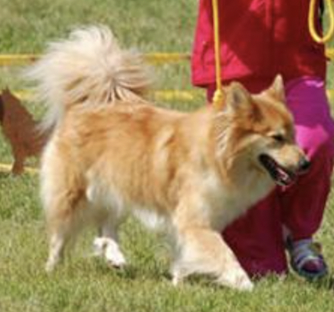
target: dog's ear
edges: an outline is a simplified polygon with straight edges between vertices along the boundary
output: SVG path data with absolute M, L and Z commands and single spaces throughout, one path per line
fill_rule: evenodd
M 233 111 L 241 109 L 248 106 L 248 105 L 251 101 L 250 95 L 249 93 L 240 83 L 236 82 L 232 82 L 227 90 L 225 103 L 227 108 L 233 110 Z
M 283 78 L 279 73 L 275 78 L 272 84 L 268 89 L 267 92 L 272 96 L 282 102 L 284 102 L 286 101 L 284 83 Z

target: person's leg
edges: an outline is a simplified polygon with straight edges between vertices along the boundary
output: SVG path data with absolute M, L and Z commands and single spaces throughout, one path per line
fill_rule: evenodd
M 296 139 L 299 145 L 304 149 L 311 161 L 311 166 L 310 170 L 306 175 L 301 177 L 296 184 L 289 188 L 282 191 L 280 195 L 282 210 L 282 218 L 283 224 L 287 227 L 292 239 L 292 243 L 290 243 L 290 251 L 292 266 L 301 274 L 310 277 L 325 274 L 326 266 L 322 257 L 312 247 L 312 237 L 320 227 L 327 199 L 331 185 L 331 177 L 333 165 L 334 147 L 334 124 L 330 115 L 328 102 L 326 97 L 324 83 L 321 79 L 313 78 L 304 78 L 289 82 L 286 87 L 287 99 L 288 105 L 294 116 L 296 128 Z
M 238 219 L 224 230 L 223 235 L 225 240 L 233 251 L 243 267 L 250 276 L 263 276 L 270 273 L 283 274 L 287 272 L 287 264 L 280 220 L 281 217 L 278 197 L 275 191 L 247 212 L 247 214 Z

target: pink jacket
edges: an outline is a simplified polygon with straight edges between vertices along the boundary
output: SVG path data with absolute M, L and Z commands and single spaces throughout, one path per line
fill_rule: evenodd
M 324 46 L 313 41 L 309 34 L 307 20 L 310 0 L 219 0 L 219 10 L 222 70 L 222 78 L 223 82 L 236 79 L 243 79 L 249 77 L 267 80 L 271 80 L 277 73 L 281 73 L 286 81 L 298 77 L 308 75 L 324 78 L 326 73 L 326 60 L 324 52 Z M 203 86 L 215 83 L 214 53 L 212 11 L 211 0 L 199 0 L 199 11 L 192 57 L 192 81 L 194 85 Z

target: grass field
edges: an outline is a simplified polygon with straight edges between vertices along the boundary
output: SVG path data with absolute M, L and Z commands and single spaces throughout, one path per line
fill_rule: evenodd
M 130 265 L 122 271 L 108 269 L 101 260 L 91 257 L 91 244 L 94 232 L 87 233 L 81 238 L 72 255 L 57 272 L 48 277 L 44 271 L 47 249 L 42 210 L 38 198 L 38 176 L 28 174 L 15 178 L 7 173 L 0 173 L 0 312 L 58 312 L 62 311 L 71 312 L 83 311 L 94 312 L 182 311 L 257 312 L 263 311 L 278 312 L 334 312 L 333 282 L 330 277 L 318 283 L 307 283 L 292 274 L 285 279 L 273 276 L 257 281 L 255 291 L 251 293 L 241 293 L 213 285 L 206 278 L 192 278 L 179 288 L 174 288 L 170 282 L 168 273 L 169 249 L 156 234 L 149 233 L 133 219 L 127 222 L 121 232 L 121 240 Z M 111 26 L 125 46 L 133 46 L 145 52 L 190 52 L 196 13 L 196 0 L 125 0 L 121 1 L 111 0 L 0 0 L 0 53 L 40 53 L 48 40 L 63 36 L 76 25 L 104 23 Z M 190 89 L 188 63 L 168 65 L 156 67 L 157 89 Z M 334 198 L 330 197 L 324 223 L 319 233 L 330 267 L 334 269 L 334 211 Z M 28 86 L 19 77 L 22 67 L 2 67 L 0 71 L 0 88 L 24 89 Z M 184 110 L 203 105 L 202 98 L 195 102 L 167 101 L 160 104 Z M 5 140 L 0 135 L 0 162 L 12 162 L 11 153 Z M 37 104 L 25 103 L 38 119 L 44 111 Z M 330 84 L 333 85 L 333 77 L 329 77 Z M 29 164 L 35 164 L 36 160 L 31 160 Z

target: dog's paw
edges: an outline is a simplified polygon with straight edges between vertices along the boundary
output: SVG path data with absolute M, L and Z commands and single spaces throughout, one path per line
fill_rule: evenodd
M 241 269 L 237 270 L 232 270 L 225 274 L 217 280 L 219 284 L 221 284 L 237 290 L 244 291 L 252 291 L 254 287 L 254 285 L 246 273 Z
M 103 257 L 105 252 L 106 244 L 106 238 L 100 237 L 98 237 L 94 239 L 93 246 L 93 255 L 99 257 Z
M 97 256 L 104 256 L 108 265 L 111 267 L 116 268 L 122 268 L 126 263 L 125 257 L 124 256 L 120 249 L 118 244 L 113 239 L 104 237 L 98 237 L 100 238 L 95 238 L 93 246 L 94 248 L 94 254 Z
M 182 283 L 183 279 L 180 275 L 176 273 L 177 274 L 173 274 L 172 279 L 172 285 L 176 287 L 177 286 L 178 286 Z
M 254 285 L 248 277 L 246 278 L 242 277 L 244 278 L 242 278 L 236 282 L 236 289 L 242 291 L 252 291 L 254 289 Z
M 117 246 L 109 246 L 106 248 L 105 257 L 108 265 L 114 268 L 121 268 L 125 266 L 126 265 L 126 261 L 124 256 Z
M 50 273 L 52 273 L 55 269 L 56 264 L 55 261 L 49 259 L 45 265 L 45 272 L 49 274 Z

